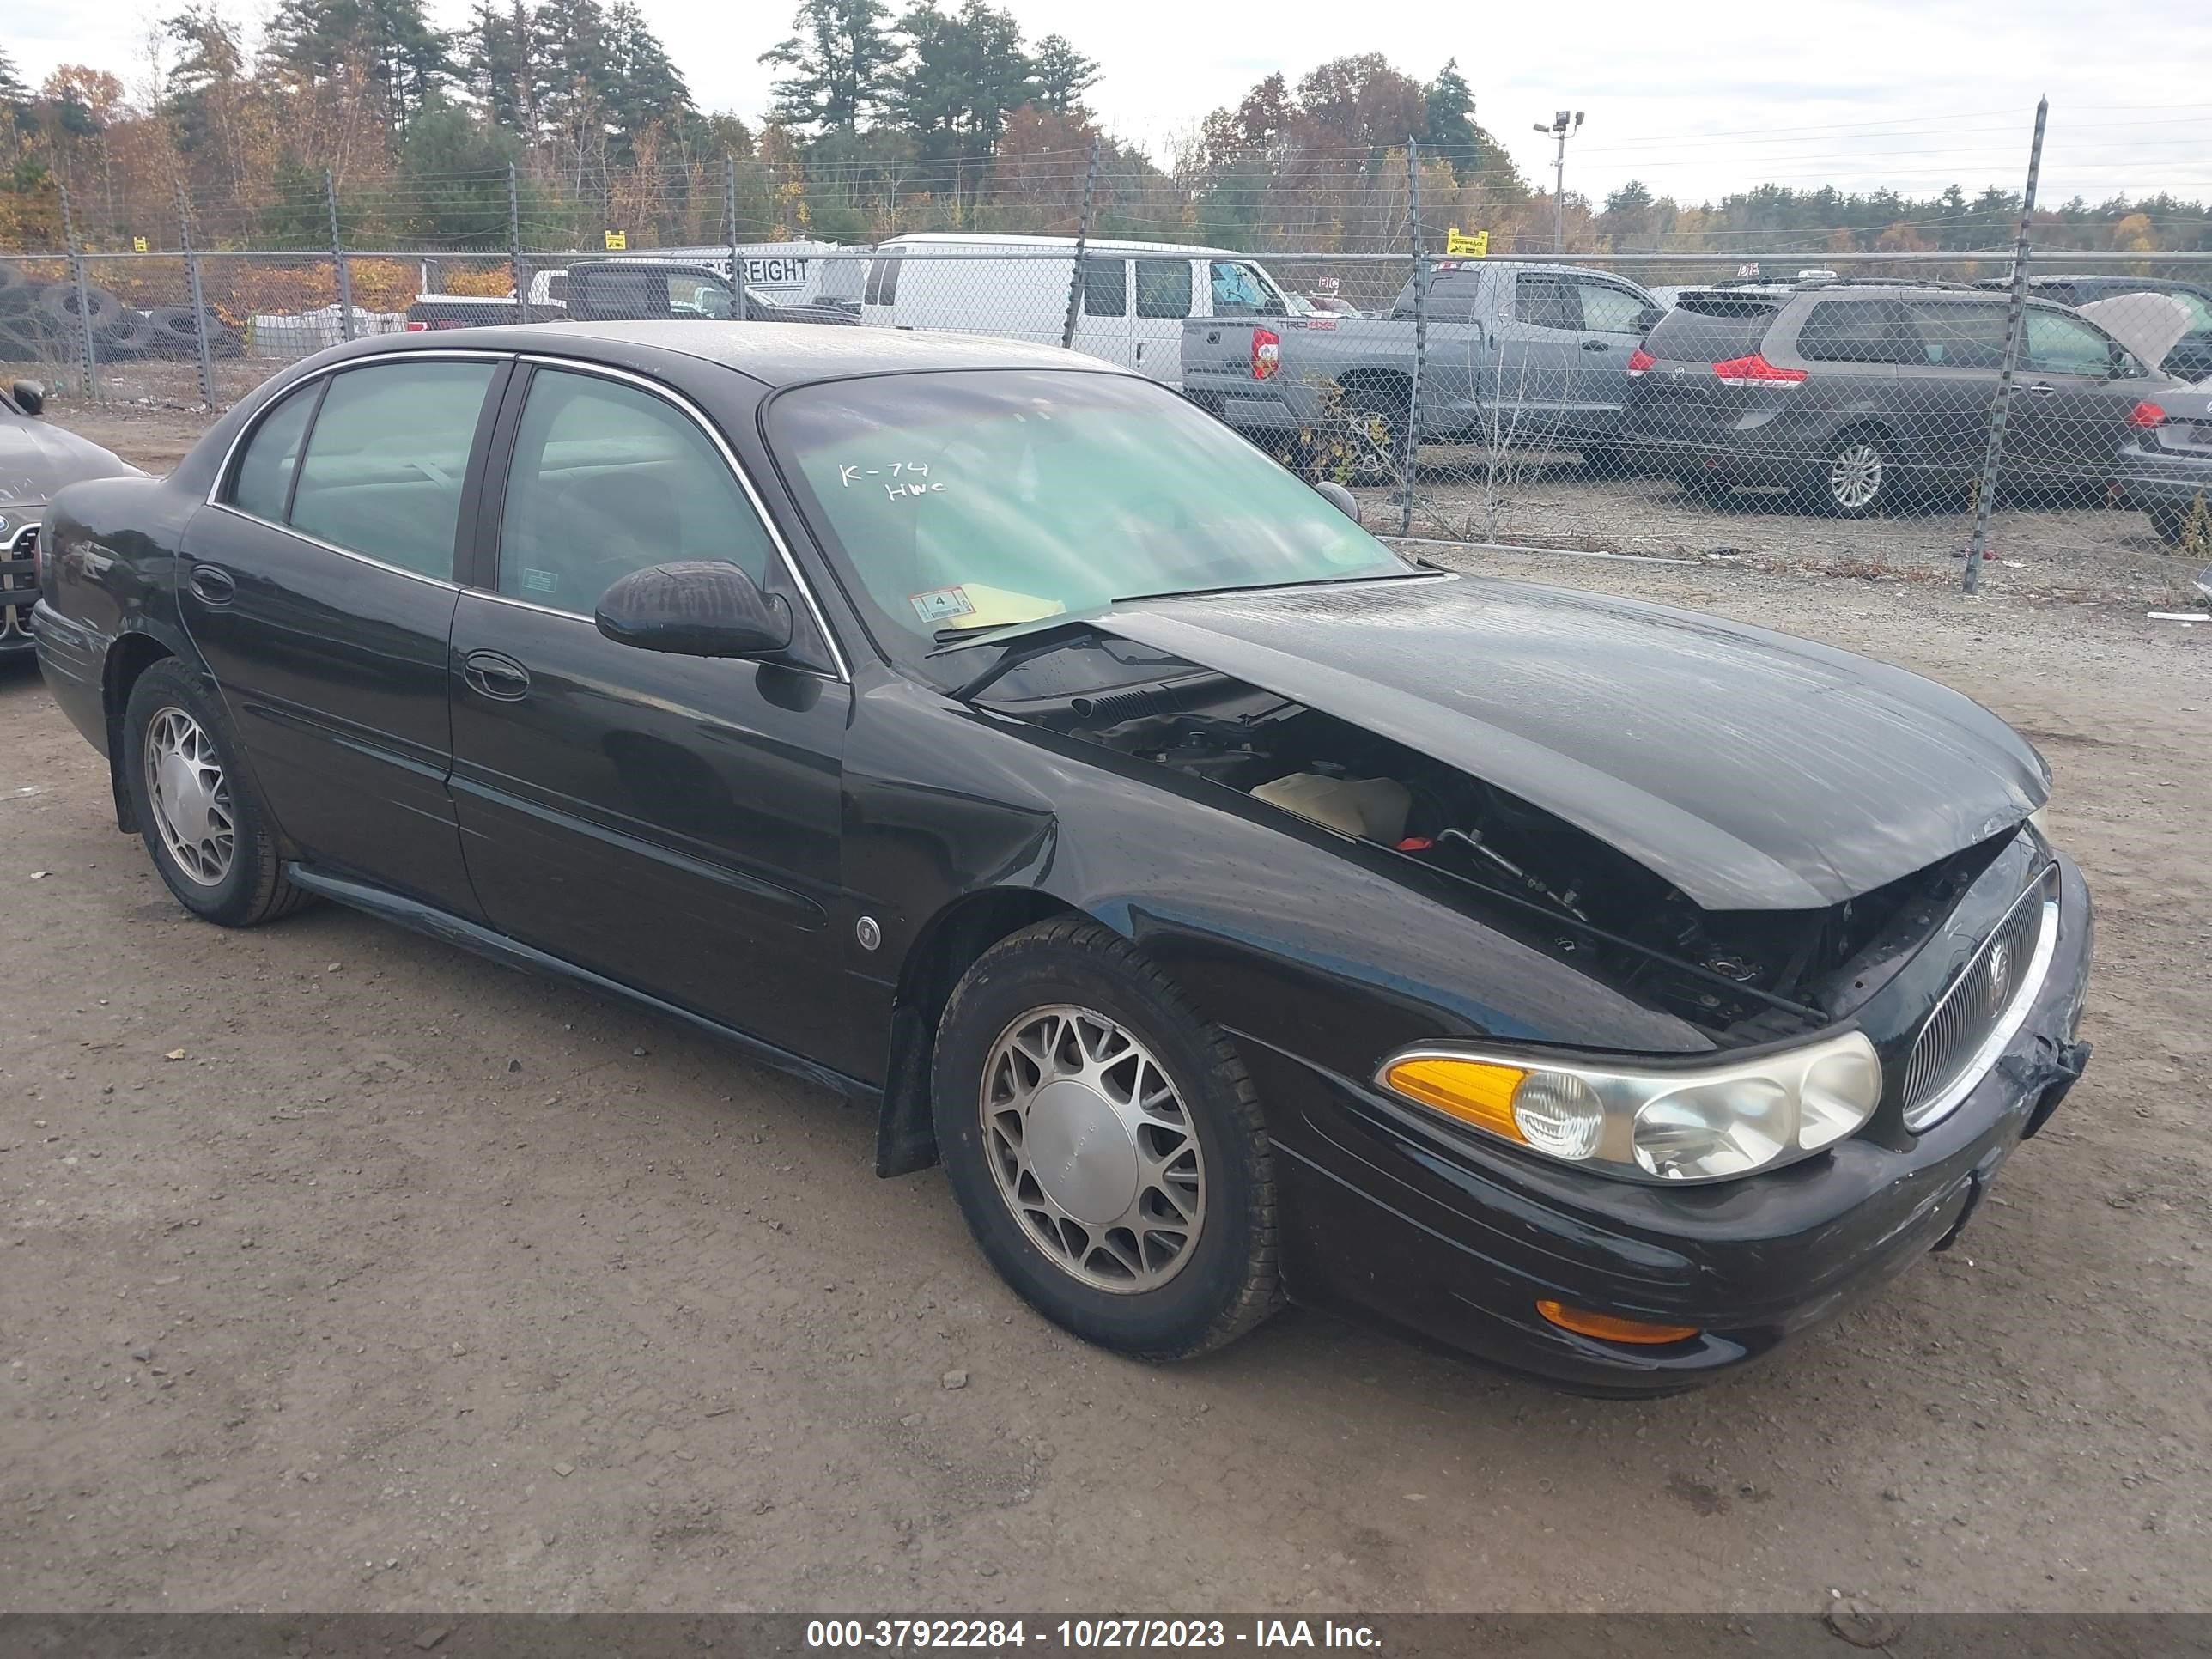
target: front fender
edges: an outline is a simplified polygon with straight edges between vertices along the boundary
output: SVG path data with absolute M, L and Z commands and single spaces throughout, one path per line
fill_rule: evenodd
M 1146 949 L 1206 1018 L 1229 1031 L 1346 1076 L 1365 1076 L 1395 1048 L 1438 1039 L 1490 1037 L 1653 1053 L 1706 1051 L 1711 1042 L 1679 1019 L 1643 1006 L 1535 947 L 1490 928 L 1452 903 L 1444 887 L 1423 891 L 1388 865 L 1390 859 L 1220 785 L 969 707 L 906 681 L 886 679 L 862 690 L 847 757 L 846 883 L 855 903 L 880 924 L 881 947 L 853 958 L 860 1030 L 890 1030 L 900 984 L 934 918 L 973 894 L 1022 891 L 1093 916 Z

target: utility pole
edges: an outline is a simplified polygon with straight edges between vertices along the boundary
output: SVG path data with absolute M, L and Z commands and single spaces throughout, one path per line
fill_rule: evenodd
M 1553 250 L 1556 254 L 1564 249 L 1564 160 L 1567 138 L 1579 129 L 1584 118 L 1583 112 L 1562 110 L 1556 112 L 1551 123 L 1535 123 L 1534 131 L 1556 138 L 1554 203 L 1554 228 Z

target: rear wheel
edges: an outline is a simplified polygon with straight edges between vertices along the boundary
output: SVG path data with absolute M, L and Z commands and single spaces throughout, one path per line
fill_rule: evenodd
M 1363 485 L 1376 485 L 1397 482 L 1404 456 L 1405 399 L 1387 394 L 1370 392 L 1354 395 L 1347 404 L 1352 482 Z
M 268 816 L 239 763 L 238 748 L 220 702 L 204 680 L 173 659 L 149 666 L 135 683 L 125 710 L 121 769 L 152 862 L 173 896 L 192 914 L 221 925 L 242 927 L 276 918 L 299 908 L 309 896 L 286 880 Z
M 1896 470 L 1882 434 L 1869 429 L 1844 433 L 1831 444 L 1820 475 L 1809 491 L 1819 507 L 1834 517 L 1867 518 L 1888 510 L 1900 495 Z
M 939 1029 L 933 1104 L 940 1154 L 969 1226 L 994 1267 L 1040 1313 L 1089 1341 L 1154 1360 L 1190 1357 L 1228 1342 L 1265 1319 L 1280 1304 L 1273 1160 L 1251 1084 L 1229 1038 L 1189 1010 L 1173 985 L 1127 941 L 1089 921 L 1060 917 L 1015 933 L 981 957 L 953 994 Z

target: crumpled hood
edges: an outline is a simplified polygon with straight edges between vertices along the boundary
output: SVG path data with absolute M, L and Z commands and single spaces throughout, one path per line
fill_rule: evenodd
M 120 476 L 139 476 L 141 471 L 100 446 L 46 422 L 0 409 L 0 511 L 14 517 L 13 508 L 43 507 L 63 486 L 85 479 Z
M 1705 615 L 1593 593 L 1463 576 L 1142 602 L 1098 618 L 1101 630 L 1159 649 L 1340 718 L 1487 781 L 1613 845 L 1710 910 L 1822 908 L 1881 886 L 2021 822 L 2048 797 L 2048 770 L 2027 741 L 1979 704 L 1926 678 L 1822 645 Z

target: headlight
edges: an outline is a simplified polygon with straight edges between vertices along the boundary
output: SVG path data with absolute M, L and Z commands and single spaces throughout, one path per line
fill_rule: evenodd
M 1862 1127 L 1881 1103 L 1884 1079 L 1870 1041 L 1854 1031 L 1753 1059 L 1678 1067 L 1595 1066 L 1437 1049 L 1412 1050 L 1385 1063 L 1377 1081 L 1394 1094 L 1449 1120 L 1562 1161 L 1627 1179 L 1673 1183 L 1720 1181 L 1784 1164 L 1827 1146 Z

